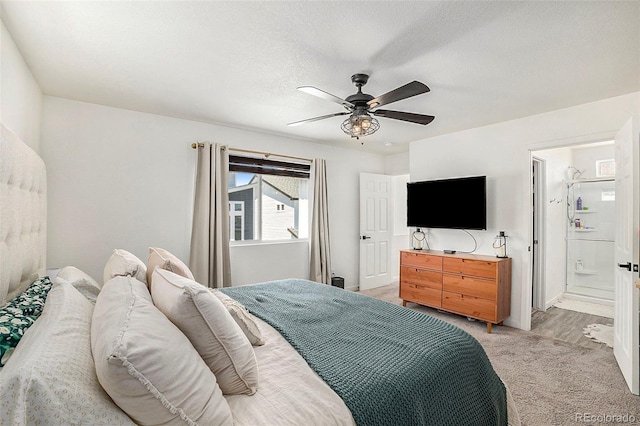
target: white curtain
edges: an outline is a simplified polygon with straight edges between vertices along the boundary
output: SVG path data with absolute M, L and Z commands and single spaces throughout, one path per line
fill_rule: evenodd
M 202 284 L 212 288 L 221 287 L 231 287 L 229 243 L 229 212 L 228 189 L 228 165 L 229 159 L 226 147 L 217 144 L 203 143 L 196 148 L 196 163 L 195 196 L 190 251 L 190 268 L 196 280 Z
M 315 281 L 320 283 L 331 284 L 331 265 L 330 242 L 327 195 L 326 172 L 326 162 L 322 159 L 314 159 L 312 163 L 313 169 L 313 182 L 314 186 L 313 190 L 312 219 L 310 235 L 310 280 Z

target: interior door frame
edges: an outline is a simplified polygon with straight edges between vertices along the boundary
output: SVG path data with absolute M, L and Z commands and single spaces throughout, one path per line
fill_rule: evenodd
M 531 211 L 534 218 L 532 221 L 532 242 L 531 246 L 532 284 L 533 288 L 532 295 L 532 307 L 539 310 L 546 311 L 546 277 L 544 273 L 546 256 L 545 253 L 545 236 L 546 228 L 545 224 L 546 216 L 546 205 L 543 201 L 546 197 L 546 161 L 533 155 L 531 158 L 532 182 L 532 200 L 533 206 Z M 534 168 L 537 168 L 537 179 L 534 180 Z
M 526 286 L 523 290 L 521 296 L 521 310 L 520 325 L 523 330 L 530 330 L 531 326 L 533 282 L 532 249 L 533 243 L 533 218 L 532 220 L 533 205 L 532 182 L 533 184 L 532 162 L 533 152 L 541 150 L 569 147 L 586 144 L 609 141 L 614 139 L 619 129 L 593 134 L 542 142 L 529 144 L 526 148 L 525 162 L 523 162 L 523 175 L 528 177 L 523 183 L 523 193 L 527 195 L 527 207 L 522 218 L 528 225 L 528 240 L 529 251 L 528 255 L 524 257 L 525 261 L 523 267 L 526 271 Z

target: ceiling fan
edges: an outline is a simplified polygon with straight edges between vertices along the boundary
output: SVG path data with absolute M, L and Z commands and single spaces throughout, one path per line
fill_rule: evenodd
M 379 122 L 370 115 L 426 125 L 434 120 L 435 116 L 381 109 L 377 109 L 378 107 L 431 91 L 428 86 L 418 81 L 413 81 L 375 98 L 371 95 L 362 92 L 362 86 L 366 85 L 370 76 L 366 74 L 354 74 L 351 78 L 354 85 L 358 88 L 358 92 L 343 99 L 311 86 L 300 86 L 298 90 L 342 105 L 347 111 L 316 117 L 287 124 L 291 126 L 296 126 L 337 116 L 350 115 L 341 125 L 341 129 L 347 134 L 356 139 L 375 133 L 380 127 Z

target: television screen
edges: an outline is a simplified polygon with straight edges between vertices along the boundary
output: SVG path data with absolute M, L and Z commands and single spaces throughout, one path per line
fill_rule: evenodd
M 478 230 L 485 230 L 487 226 L 486 221 L 486 176 L 478 176 L 461 178 L 413 182 L 407 183 L 407 226 L 415 227 Z

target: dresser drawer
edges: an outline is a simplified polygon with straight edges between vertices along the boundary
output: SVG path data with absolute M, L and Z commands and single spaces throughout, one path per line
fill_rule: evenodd
M 401 254 L 401 266 L 413 266 L 415 267 L 441 271 L 442 269 L 442 257 L 438 256 L 428 255 L 419 253 L 403 252 Z
M 445 257 L 443 264 L 443 270 L 447 272 L 451 272 L 466 275 L 470 275 L 478 277 L 483 277 L 495 279 L 497 276 L 497 262 L 490 262 L 479 260 L 453 258 Z
M 400 269 L 400 279 L 401 283 L 414 284 L 425 287 L 442 290 L 442 273 L 436 271 L 426 270 L 418 268 L 413 268 L 402 266 Z
M 440 290 L 410 283 L 402 282 L 400 284 L 400 298 L 406 301 L 409 301 L 438 308 L 442 307 L 442 291 Z
M 456 293 L 446 292 L 442 291 L 442 308 L 453 312 L 487 321 L 496 321 L 496 306 L 495 302 L 473 296 L 468 296 Z
M 496 281 L 492 280 L 460 275 L 453 275 L 444 273 L 443 276 L 443 290 L 446 291 L 465 295 L 474 296 L 493 301 L 496 301 L 497 291 L 497 285 Z

